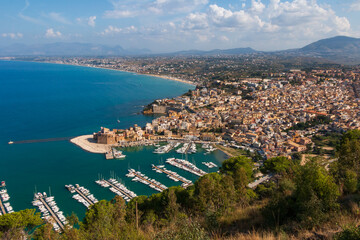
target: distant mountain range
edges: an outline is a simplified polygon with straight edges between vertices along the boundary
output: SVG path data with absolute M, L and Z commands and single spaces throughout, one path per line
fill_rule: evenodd
M 16 44 L 2 48 L 0 46 L 0 56 L 118 56 L 141 55 L 184 56 L 204 56 L 227 55 L 259 54 L 263 54 L 304 57 L 317 58 L 322 58 L 336 63 L 353 64 L 360 64 L 360 39 L 342 36 L 332 37 L 334 38 L 323 39 L 310 44 L 302 48 L 288 50 L 269 52 L 257 51 L 251 48 L 217 49 L 207 51 L 195 50 L 181 51 L 163 54 L 156 54 L 147 49 L 125 49 L 118 45 L 118 46 L 111 47 L 106 45 L 85 43 L 66 43 L 36 44 L 32 45 Z
M 125 50 L 119 45 L 112 47 L 106 45 L 86 43 L 71 43 L 57 42 L 59 43 L 41 44 L 26 45 L 24 44 L 14 44 L 7 47 L 0 48 L 0 56 L 117 56 L 132 55 L 147 54 L 152 53 L 147 49 L 135 49 Z

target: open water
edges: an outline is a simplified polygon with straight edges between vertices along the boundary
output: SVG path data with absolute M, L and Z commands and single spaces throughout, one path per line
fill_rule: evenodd
M 86 208 L 82 204 L 71 198 L 70 192 L 64 188 L 64 184 L 73 184 L 77 183 L 89 189 L 96 198 L 111 200 L 115 195 L 110 190 L 101 187 L 93 182 L 101 175 L 108 179 L 111 172 L 121 179 L 124 184 L 138 195 L 149 195 L 157 192 L 138 182 L 133 182 L 125 176 L 129 167 L 136 169 L 168 186 L 181 185 L 150 169 L 152 164 L 164 163 L 167 157 L 183 157 L 174 151 L 164 154 L 153 154 L 154 147 L 146 147 L 128 148 L 123 151 L 127 157 L 123 160 L 105 160 L 104 155 L 89 153 L 67 141 L 30 143 L 8 145 L 9 140 L 16 141 L 76 136 L 90 134 L 99 130 L 101 126 L 112 128 L 127 128 L 135 123 L 142 126 L 151 121 L 153 117 L 140 115 L 141 107 L 156 99 L 181 95 L 195 86 L 154 77 L 119 71 L 55 64 L 12 61 L 0 61 L 0 181 L 5 180 L 11 198 L 10 202 L 15 211 L 33 207 L 31 203 L 34 191 L 49 192 L 53 195 L 60 209 L 66 214 L 76 213 L 81 219 L 84 215 Z M 197 154 L 188 155 L 188 160 L 195 163 L 200 168 L 208 172 L 207 167 L 200 163 L 203 161 L 212 161 L 219 165 L 227 157 L 221 152 L 217 151 L 205 156 L 200 148 Z M 197 180 L 196 176 L 166 164 L 168 169 L 173 170 L 190 180 Z

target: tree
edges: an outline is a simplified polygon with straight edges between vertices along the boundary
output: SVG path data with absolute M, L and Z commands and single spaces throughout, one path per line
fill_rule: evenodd
M 350 130 L 344 134 L 341 140 L 341 143 L 337 150 L 338 162 L 332 165 L 331 171 L 338 184 L 340 185 L 340 189 L 346 193 L 354 193 L 357 189 L 357 184 L 359 181 L 360 161 L 360 130 Z
M 33 228 L 43 223 L 43 221 L 40 216 L 40 213 L 36 213 L 36 209 L 26 209 L 18 212 L 15 212 L 7 214 L 0 216 L 0 232 L 4 234 L 4 235 L 13 236 L 13 240 L 14 239 L 18 238 L 19 239 L 24 237 L 28 235 L 28 232 L 32 232 Z
M 237 157 L 233 157 L 228 159 L 223 162 L 221 168 L 220 167 L 220 171 L 222 174 L 226 174 L 232 176 L 233 176 L 237 173 L 238 169 L 243 168 L 247 176 L 250 180 L 253 174 L 253 165 L 252 160 L 244 156 L 239 156 Z
M 196 198 L 196 207 L 199 211 L 203 212 L 207 211 L 212 212 L 216 212 L 225 210 L 234 200 L 235 190 L 233 186 L 233 181 L 229 180 L 232 178 L 223 179 L 223 176 L 217 173 L 210 173 L 200 178 L 195 184 L 195 190 L 194 194 Z M 227 183 L 225 187 L 225 182 Z
M 274 157 L 269 159 L 264 162 L 264 170 L 268 172 L 274 172 L 279 174 L 283 174 L 288 173 L 292 170 L 293 164 L 293 162 L 289 159 L 286 157 L 282 156 L 280 157 Z
M 337 200 L 340 194 L 339 193 L 338 188 L 333 179 L 323 167 L 319 166 L 316 161 L 311 161 L 299 168 L 295 178 L 296 188 L 293 197 L 295 201 L 295 211 L 297 214 L 297 218 L 308 226 L 313 226 L 321 222 L 325 217 L 328 212 L 335 210 L 339 207 Z
M 80 224 L 80 229 L 83 233 L 86 239 L 127 239 L 125 234 L 128 228 L 128 227 L 125 221 L 125 202 L 120 196 L 116 196 L 111 202 L 104 200 L 102 200 L 95 204 L 87 211 L 84 219 L 82 224 Z

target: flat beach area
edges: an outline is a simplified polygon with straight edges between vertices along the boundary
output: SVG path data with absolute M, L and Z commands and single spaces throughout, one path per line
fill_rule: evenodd
M 105 153 L 111 150 L 111 145 L 103 144 L 99 144 L 93 141 L 93 135 L 84 135 L 82 136 L 76 137 L 70 140 L 70 141 L 80 147 L 86 151 L 93 153 Z

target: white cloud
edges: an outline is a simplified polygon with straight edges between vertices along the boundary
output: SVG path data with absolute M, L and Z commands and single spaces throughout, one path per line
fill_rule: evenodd
M 96 16 L 90 16 L 88 19 L 88 25 L 92 27 L 95 27 L 95 24 Z
M 350 6 L 350 10 L 353 11 L 360 11 L 360 0 L 355 0 Z
M 133 17 L 137 15 L 138 15 L 138 13 L 134 11 L 124 10 L 112 10 L 110 11 L 106 11 L 104 15 L 105 18 L 110 18 L 115 19 L 124 18 Z
M 252 0 L 251 3 L 252 1 L 251 6 L 251 11 L 255 13 L 255 14 L 259 14 L 263 12 L 263 10 L 267 7 L 260 1 L 262 0 Z
M 103 35 L 107 35 L 111 34 L 118 33 L 122 32 L 122 30 L 123 29 L 119 28 L 109 25 L 108 28 L 106 28 L 101 34 Z
M 28 0 L 25 0 L 25 5 L 23 9 L 22 8 L 18 15 L 18 16 L 24 20 L 30 22 L 37 24 L 43 24 L 43 22 L 41 20 L 25 15 L 24 12 L 26 10 L 30 7 L 30 4 Z
M 57 38 L 62 36 L 61 32 L 57 31 L 56 30 L 55 32 L 53 28 L 50 28 L 46 30 L 45 37 L 48 38 Z
M 23 34 L 21 33 L 3 33 L 1 36 L 5 38 L 18 39 L 23 37 Z
M 208 5 L 208 0 L 154 0 L 148 1 L 138 0 L 126 1 L 122 0 L 117 2 L 112 2 L 113 8 L 115 9 L 105 11 L 104 16 L 106 18 L 118 19 L 123 18 L 127 18 L 139 16 L 152 15 L 167 15 L 181 13 L 189 13 L 204 6 Z
M 104 31 L 99 34 L 104 35 L 111 35 L 121 33 L 127 34 L 136 32 L 139 30 L 134 26 L 130 26 L 125 28 L 121 28 L 115 27 L 111 25 L 109 25 Z
M 65 24 L 71 24 L 71 21 L 68 20 L 59 13 L 53 12 L 50 13 L 46 15 L 45 16 L 55 21 Z

